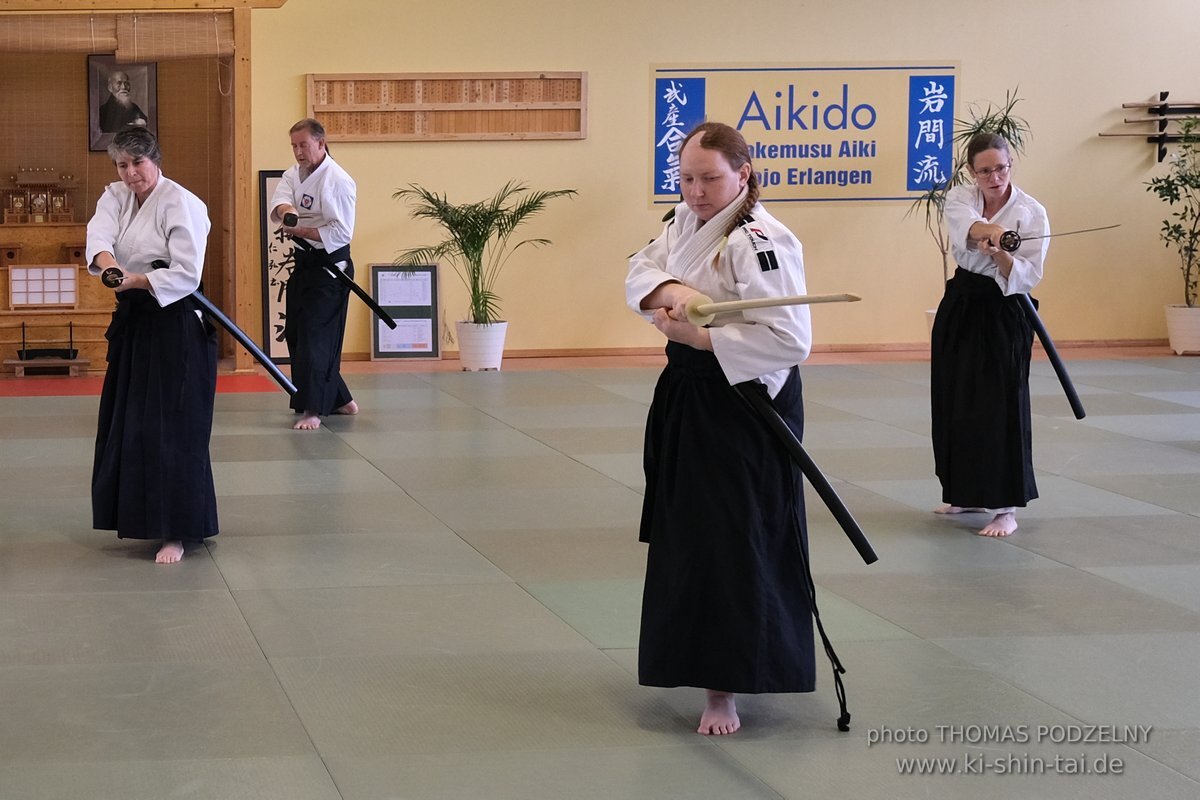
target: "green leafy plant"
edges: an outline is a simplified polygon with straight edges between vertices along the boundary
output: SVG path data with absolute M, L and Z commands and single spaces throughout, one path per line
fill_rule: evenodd
M 1147 190 L 1168 204 L 1172 211 L 1167 219 L 1163 220 L 1159 235 L 1166 246 L 1176 248 L 1184 281 L 1184 303 L 1190 308 L 1197 305 L 1200 246 L 1200 118 L 1193 117 L 1181 121 L 1179 131 L 1181 138 L 1177 151 L 1171 155 L 1168 173 L 1147 182 Z
M 444 259 L 449 262 L 468 290 L 470 304 L 469 321 L 479 324 L 500 322 L 499 298 L 494 289 L 496 281 L 512 254 L 522 247 L 549 245 L 550 239 L 534 238 L 513 242 L 514 233 L 521 225 L 540 212 L 551 199 L 578 194 L 574 189 L 531 191 L 522 183 L 510 180 L 491 199 L 467 204 L 452 204 L 447 197 L 415 184 L 395 192 L 392 198 L 410 203 L 412 218 L 433 220 L 445 231 L 447 237 L 438 244 L 402 250 L 393 263 L 398 266 L 434 263 Z
M 977 104 L 969 104 L 969 117 L 964 120 L 956 119 L 954 123 L 954 156 L 950 171 L 942 182 L 936 182 L 913 202 L 906 215 L 922 217 L 926 228 L 941 254 L 943 280 L 948 279 L 952 273 L 949 235 L 945 228 L 944 211 L 946 197 L 951 189 L 968 181 L 969 175 L 966 154 L 967 143 L 977 134 L 986 133 L 997 134 L 1004 137 L 1014 155 L 1021 155 L 1031 134 L 1028 122 L 1012 112 L 1021 99 L 1011 90 L 1006 95 L 1004 103 L 998 107 L 989 102 L 983 109 Z

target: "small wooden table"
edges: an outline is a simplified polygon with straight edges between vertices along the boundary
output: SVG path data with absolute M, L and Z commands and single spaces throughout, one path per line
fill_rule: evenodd
M 53 357 L 45 357 L 30 359 L 5 359 L 4 366 L 13 366 L 16 377 L 25 377 L 25 368 L 55 368 L 66 369 L 71 377 L 79 377 L 81 368 L 85 373 L 90 363 L 88 359 L 81 358 L 69 359 Z

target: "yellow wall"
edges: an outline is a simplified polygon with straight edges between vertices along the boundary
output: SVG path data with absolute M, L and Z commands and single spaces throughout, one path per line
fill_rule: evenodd
M 1124 129 L 1121 102 L 1149 99 L 1163 89 L 1175 100 L 1200 100 L 1196 51 L 1200 22 L 1193 0 L 1012 0 L 1006 3 L 974 3 L 957 0 L 787 2 L 696 0 L 687 3 L 440 0 L 290 0 L 280 9 L 253 12 L 254 168 L 283 168 L 292 164 L 286 130 L 304 114 L 306 73 L 582 70 L 589 75 L 589 133 L 581 142 L 335 143 L 334 156 L 358 181 L 358 223 L 353 247 L 357 264 L 389 262 L 399 248 L 434 242 L 433 228 L 410 221 L 390 193 L 412 181 L 447 193 L 456 202 L 482 199 L 512 177 L 542 188 L 576 187 L 579 198 L 557 202 L 527 230 L 555 243 L 510 265 L 499 286 L 512 350 L 657 347 L 661 337 L 623 307 L 626 256 L 658 232 L 662 210 L 647 207 L 650 63 L 669 62 L 712 66 L 727 62 L 842 63 L 940 59 L 960 62 L 959 100 L 1001 100 L 1016 85 L 1035 135 L 1013 179 L 1047 207 L 1055 230 L 1121 223 L 1116 231 L 1060 239 L 1052 246 L 1040 295 L 1047 324 L 1060 341 L 1163 339 L 1163 304 L 1181 302 L 1181 281 L 1174 257 L 1156 238 L 1166 208 L 1145 191 L 1144 182 L 1159 171 L 1151 145 L 1137 138 L 1098 138 L 1098 132 Z M 926 338 L 922 310 L 935 304 L 941 292 L 939 255 L 903 202 L 817 206 L 778 204 L 771 209 L 804 242 L 810 292 L 853 291 L 865 296 L 861 304 L 813 309 L 816 344 L 835 346 L 919 342 Z M 370 346 L 367 311 L 354 303 L 345 352 L 366 353 Z M 448 320 L 463 318 L 466 294 L 448 271 L 442 281 Z

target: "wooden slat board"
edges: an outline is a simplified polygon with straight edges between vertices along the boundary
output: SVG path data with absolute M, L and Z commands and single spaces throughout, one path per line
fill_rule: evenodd
M 308 115 L 323 122 L 329 141 L 357 141 L 586 139 L 586 72 L 559 72 L 555 73 L 466 73 L 312 74 L 308 76 Z

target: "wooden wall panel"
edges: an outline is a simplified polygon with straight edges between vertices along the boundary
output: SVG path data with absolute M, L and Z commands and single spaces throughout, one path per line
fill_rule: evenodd
M 427 73 L 308 75 L 308 114 L 324 124 L 329 141 L 479 140 L 498 139 L 586 139 L 586 73 Z

